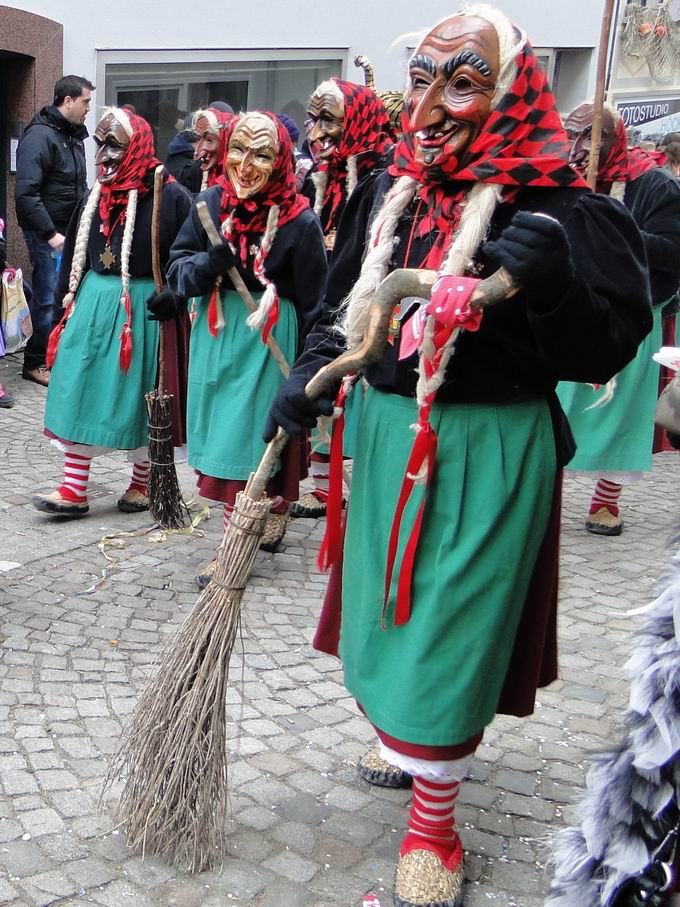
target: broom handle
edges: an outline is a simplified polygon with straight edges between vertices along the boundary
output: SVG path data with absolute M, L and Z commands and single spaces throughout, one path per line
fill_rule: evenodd
M 227 274 L 245 306 L 251 314 L 256 311 L 258 307 L 236 267 L 227 268 Z M 223 241 L 218 232 L 208 210 L 207 204 L 203 201 L 199 201 L 196 205 L 197 212 L 211 245 L 216 247 L 222 245 Z M 290 374 L 290 367 L 276 339 L 270 334 L 266 343 L 271 353 L 285 378 Z
M 350 373 L 355 373 L 379 361 L 382 357 L 387 345 L 388 330 L 394 306 L 402 299 L 413 296 L 430 299 L 432 287 L 439 275 L 434 271 L 415 269 L 398 269 L 389 274 L 381 283 L 376 293 L 369 313 L 367 326 L 362 344 L 355 350 L 344 353 L 320 369 L 306 385 L 305 392 L 310 399 L 316 399 L 329 391 L 333 392 L 340 380 Z M 277 468 L 278 460 L 288 439 L 288 434 L 280 427 L 275 437 L 270 441 L 256 470 L 249 478 L 245 492 L 252 500 L 260 500 L 267 484 Z M 471 297 L 470 304 L 476 308 L 485 308 L 515 294 L 519 288 L 505 269 L 501 268 L 488 278 L 480 282 Z
M 160 258 L 160 214 L 163 186 L 163 165 L 158 165 L 154 171 L 153 201 L 151 231 L 152 261 L 152 270 L 156 292 L 161 292 L 164 284 Z M 165 358 L 164 323 L 162 320 L 159 325 L 159 354 L 158 377 L 158 396 L 165 396 Z

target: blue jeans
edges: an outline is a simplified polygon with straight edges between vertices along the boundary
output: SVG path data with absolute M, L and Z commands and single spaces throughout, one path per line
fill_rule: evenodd
M 30 306 L 31 317 L 33 325 L 33 335 L 29 340 L 24 352 L 24 368 L 29 371 L 45 364 L 47 342 L 53 325 L 60 316 L 60 307 L 55 298 L 58 272 L 57 267 L 58 253 L 34 231 L 23 230 L 23 234 L 28 250 L 33 271 L 32 286 L 33 297 Z

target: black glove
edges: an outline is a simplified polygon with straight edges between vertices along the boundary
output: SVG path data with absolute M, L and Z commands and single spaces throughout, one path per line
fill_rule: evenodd
M 482 252 L 492 265 L 504 267 L 517 282 L 532 295 L 546 293 L 550 298 L 546 300 L 546 305 L 551 305 L 565 294 L 574 274 L 574 269 L 569 240 L 563 226 L 552 218 L 526 212 L 518 212 L 497 240 L 488 242 L 483 246 Z
M 210 246 L 208 250 L 208 258 L 209 268 L 215 276 L 221 275 L 226 273 L 228 269 L 235 266 L 236 262 L 235 256 L 230 247 L 225 241 L 218 246 Z
M 164 321 L 172 319 L 177 315 L 180 305 L 180 301 L 171 290 L 167 289 L 155 293 L 146 300 L 146 304 L 148 311 L 147 321 Z
M 301 435 L 304 430 L 313 428 L 320 415 L 331 416 L 334 409 L 334 398 L 327 394 L 321 396 L 314 400 L 309 399 L 304 391 L 308 378 L 301 374 L 292 373 L 279 390 L 270 409 L 263 435 L 263 440 L 268 443 L 276 434 L 278 426 L 282 428 L 290 435 Z

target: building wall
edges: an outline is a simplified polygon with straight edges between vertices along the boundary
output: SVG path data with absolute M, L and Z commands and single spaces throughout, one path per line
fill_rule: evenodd
M 27 252 L 14 214 L 14 176 L 9 172 L 10 150 L 10 138 L 18 136 L 37 110 L 52 98 L 54 84 L 63 72 L 62 50 L 63 30 L 61 25 L 53 20 L 5 6 L 0 5 L 0 88 L 4 95 L 6 119 L 0 126 L 3 148 L 0 160 L 4 165 L 4 172 L 0 175 L 5 187 L 8 249 L 8 261 L 23 268 L 30 278 Z
M 231 0 L 195 0 L 191 3 L 168 0 L 163 4 L 126 0 L 102 8 L 86 7 L 71 0 L 15 0 L 10 6 L 47 16 L 64 24 L 64 65 L 67 70 L 92 77 L 96 72 L 96 49 L 167 48 L 348 48 L 350 62 L 356 53 L 365 53 L 374 63 L 378 88 L 401 88 L 404 76 L 405 46 L 415 44 L 415 38 L 394 42 L 405 33 L 425 30 L 448 10 L 439 0 L 394 0 L 390 1 L 338 0 L 310 3 L 306 0 L 264 0 L 246 7 Z M 534 46 L 556 48 L 592 48 L 597 44 L 604 0 L 541 0 L 501 0 L 497 5 L 526 29 Z M 452 12 L 458 7 L 455 3 L 448 7 Z M 175 9 L 176 15 L 168 15 L 167 11 Z

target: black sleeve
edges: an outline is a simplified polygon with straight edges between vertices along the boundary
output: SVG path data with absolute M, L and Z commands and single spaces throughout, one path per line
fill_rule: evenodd
M 575 270 L 570 286 L 554 302 L 547 305 L 545 299 L 534 299 L 526 289 L 529 323 L 546 366 L 558 380 L 581 382 L 606 383 L 634 357 L 640 342 L 652 328 L 652 316 L 649 281 L 643 240 L 632 217 L 622 205 L 602 195 L 588 194 L 578 201 L 564 224 L 571 246 Z
M 76 207 L 70 219 L 65 238 L 58 275 L 56 294 L 56 299 L 60 302 L 68 291 L 71 266 L 73 258 L 76 239 L 81 215 L 86 203 L 88 195 L 86 195 Z M 83 276 L 89 268 L 89 256 L 87 256 L 83 267 Z
M 656 179 L 652 182 L 653 191 L 645 194 L 650 198 L 644 218 L 640 225 L 650 270 L 662 271 L 675 276 L 676 283 L 680 283 L 680 184 L 674 179 Z
M 161 264 L 163 271 L 167 268 L 172 247 L 182 227 L 190 214 L 193 200 L 191 194 L 176 181 L 166 181 L 164 188 L 161 223 L 160 228 L 161 250 Z
M 17 167 L 15 189 L 15 205 L 18 221 L 23 228 L 35 231 L 45 239 L 50 238 L 56 231 L 54 224 L 42 201 L 41 190 L 45 174 L 52 166 L 51 146 L 44 128 L 34 127 L 27 131 L 21 140 L 17 152 Z
M 321 229 L 316 216 L 309 216 L 294 250 L 293 263 L 293 270 L 299 329 L 298 350 L 302 347 L 307 336 L 321 314 L 328 268 L 326 250 Z
M 186 298 L 203 295 L 211 292 L 215 282 L 215 276 L 209 267 L 207 250 L 209 241 L 199 218 L 194 202 L 171 248 L 166 273 L 169 288 L 177 295 Z M 198 200 L 208 200 L 210 212 L 216 227 L 219 231 L 219 222 L 208 199 L 204 198 L 207 193 L 201 193 Z M 219 205 L 219 193 L 217 199 Z
M 307 337 L 304 350 L 294 365 L 294 371 L 303 373 L 308 379 L 328 362 L 336 358 L 345 348 L 344 338 L 336 327 L 340 305 L 351 289 L 360 274 L 366 238 L 375 201 L 375 181 L 368 180 L 365 184 L 359 184 L 348 200 L 338 226 L 335 245 L 328 275 L 326 293 L 322 303 L 320 317 Z

